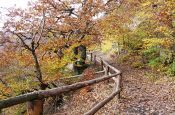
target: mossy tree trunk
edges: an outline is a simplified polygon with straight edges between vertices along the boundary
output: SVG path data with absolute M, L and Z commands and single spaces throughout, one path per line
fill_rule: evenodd
M 73 67 L 75 74 L 82 74 L 82 73 L 86 67 L 85 60 L 86 62 L 86 46 L 82 45 L 80 45 L 76 47 L 73 49 L 75 55 L 80 55 L 80 59 L 75 58 L 75 63 L 74 61 Z

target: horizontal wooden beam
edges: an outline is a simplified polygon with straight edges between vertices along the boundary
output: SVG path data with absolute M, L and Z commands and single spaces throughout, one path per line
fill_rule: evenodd
M 110 101 L 118 94 L 120 93 L 120 90 L 113 92 L 109 97 L 100 102 L 94 107 L 89 111 L 83 115 L 93 115 L 100 109 Z
M 107 66 L 115 72 L 118 73 L 120 73 L 120 70 L 119 70 L 114 67 L 110 65 L 105 61 L 103 60 L 104 65 L 106 65 Z
M 60 78 L 60 80 L 69 79 L 77 78 L 85 76 L 82 74 L 73 76 L 70 77 Z M 101 71 L 95 72 L 94 75 L 96 74 L 100 74 L 106 72 L 103 70 Z
M 122 73 L 116 73 L 118 74 L 114 74 L 106 76 L 105 76 L 98 78 L 82 82 L 74 83 L 76 84 L 68 85 L 64 86 L 51 89 L 46 90 L 42 90 L 38 91 L 25 94 L 14 97 L 13 97 L 3 100 L 0 101 L 0 110 L 4 108 L 5 108 L 15 105 L 29 101 L 34 100 L 50 97 L 54 96 L 59 95 L 62 93 L 63 93 L 76 90 L 87 86 L 107 80 L 113 77 L 115 77 L 120 74 Z
M 99 63 L 101 63 L 101 60 L 105 66 L 107 66 L 112 70 L 117 73 L 118 73 L 122 72 L 111 65 L 107 63 L 109 62 L 106 61 L 101 57 L 96 56 L 96 61 Z M 91 57 L 89 55 L 86 56 Z

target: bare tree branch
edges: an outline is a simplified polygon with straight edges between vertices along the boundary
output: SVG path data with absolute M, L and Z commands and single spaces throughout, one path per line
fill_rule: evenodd
M 43 9 L 43 18 L 40 25 L 42 25 L 41 28 L 41 30 L 38 40 L 37 40 L 35 49 L 37 49 L 39 47 L 39 43 L 42 37 L 43 31 L 44 31 L 45 23 L 45 11 Z
M 10 32 L 15 35 L 19 38 L 22 43 L 24 47 L 30 51 L 32 51 L 32 49 L 27 45 L 22 37 L 24 37 L 22 33 L 20 33 Z

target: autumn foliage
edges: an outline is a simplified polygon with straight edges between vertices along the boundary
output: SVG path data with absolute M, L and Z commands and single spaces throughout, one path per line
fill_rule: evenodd
M 60 79 L 61 77 L 68 76 L 71 70 L 67 69 L 67 65 L 74 62 L 75 56 L 73 52 L 74 48 L 80 45 L 84 45 L 89 50 L 94 50 L 100 47 L 109 53 L 113 51 L 116 52 L 127 53 L 127 56 L 132 57 L 139 61 L 130 62 L 135 67 L 142 67 L 147 66 L 155 70 L 164 72 L 168 75 L 173 76 L 175 75 L 175 57 L 174 53 L 175 49 L 175 9 L 174 0 L 161 0 L 159 1 L 149 0 L 75 0 L 38 0 L 34 2 L 29 2 L 28 8 L 24 9 L 18 8 L 8 8 L 8 17 L 0 34 L 0 99 L 3 99 L 28 92 L 32 92 L 36 90 L 45 89 L 49 88 L 49 84 Z M 93 79 L 94 73 L 92 69 L 85 70 L 83 80 L 88 80 Z

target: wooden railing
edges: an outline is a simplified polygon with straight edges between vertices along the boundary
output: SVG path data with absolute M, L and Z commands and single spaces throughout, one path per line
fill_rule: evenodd
M 104 76 L 94 79 L 86 81 L 80 82 L 75 83 L 71 85 L 67 85 L 51 89 L 47 90 L 42 90 L 29 93 L 10 98 L 3 100 L 0 101 L 0 110 L 1 110 L 8 107 L 19 104 L 34 100 L 36 100 L 50 97 L 57 96 L 63 93 L 76 90 L 87 86 L 92 85 L 112 78 L 113 82 L 114 80 L 115 85 L 114 89 L 111 95 L 99 103 L 86 113 L 84 114 L 87 115 L 92 115 L 94 114 L 101 108 L 116 96 L 119 98 L 120 98 L 120 94 L 122 87 L 121 88 L 122 75 L 121 71 L 120 71 L 106 62 L 105 60 L 100 57 L 99 57 L 92 53 L 91 52 L 89 56 L 88 54 L 89 59 L 96 64 L 98 63 L 102 69 L 102 71 L 99 71 L 94 74 L 99 74 L 104 73 Z M 66 79 L 80 77 L 84 76 L 82 75 L 76 75 L 78 76 L 73 76 Z
M 84 114 L 87 115 L 93 115 L 100 109 L 110 101 L 116 96 L 117 96 L 119 100 L 120 96 L 120 93 L 122 89 L 121 85 L 122 79 L 122 75 L 121 71 L 117 69 L 111 65 L 106 61 L 100 57 L 99 57 L 95 55 L 92 54 L 94 53 L 90 53 L 90 57 L 91 61 L 94 61 L 94 64 L 99 63 L 101 67 L 104 71 L 104 76 L 113 76 L 112 78 L 115 84 L 115 86 L 113 90 L 113 93 L 108 97 L 100 102 L 90 110 L 86 113 Z

